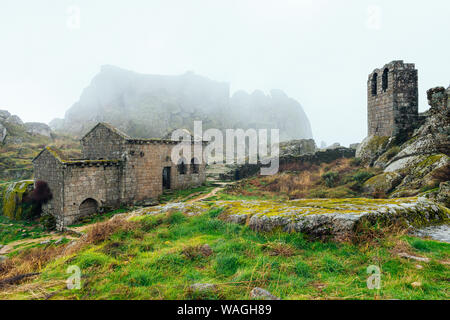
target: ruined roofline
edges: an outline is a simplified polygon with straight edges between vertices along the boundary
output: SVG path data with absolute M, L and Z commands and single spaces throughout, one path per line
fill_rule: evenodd
M 406 63 L 405 64 L 403 60 L 394 60 L 384 65 L 383 67 L 374 69 L 368 76 L 368 79 L 371 80 L 374 73 L 378 73 L 380 77 L 382 75 L 381 74 L 386 68 L 390 71 L 395 70 L 415 70 L 415 64 L 413 63 Z
M 31 161 L 33 162 L 40 157 L 43 152 L 47 151 L 59 162 L 64 165 L 83 166 L 93 166 L 98 165 L 96 166 L 105 165 L 120 165 L 123 161 L 116 159 L 97 160 L 81 159 L 67 159 L 61 151 L 56 148 L 51 147 L 47 146 Z

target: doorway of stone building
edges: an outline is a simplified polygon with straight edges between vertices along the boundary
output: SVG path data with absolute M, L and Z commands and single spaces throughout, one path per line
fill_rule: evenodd
M 163 189 L 166 190 L 171 188 L 170 180 L 171 176 L 171 167 L 165 167 L 164 166 L 162 175 L 163 185 Z
M 80 218 L 89 216 L 97 213 L 98 209 L 98 205 L 97 201 L 91 198 L 88 198 L 81 203 L 79 209 Z

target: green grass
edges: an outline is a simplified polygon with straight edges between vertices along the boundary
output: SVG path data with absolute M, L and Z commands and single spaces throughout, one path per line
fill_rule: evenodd
M 117 214 L 129 212 L 131 210 L 124 208 L 120 208 L 106 213 L 99 214 L 95 214 L 95 215 L 83 218 L 83 219 L 75 224 L 69 226 L 69 228 L 78 227 L 88 224 L 96 223 L 110 219 L 113 216 Z
M 221 210 L 213 209 L 199 216 L 187 217 L 179 213 L 134 218 L 139 223 L 133 231 L 117 231 L 104 242 L 97 245 L 89 245 L 76 254 L 55 260 L 43 268 L 41 276 L 33 281 L 37 284 L 55 280 L 67 279 L 66 269 L 72 265 L 80 266 L 82 273 L 82 288 L 78 290 L 61 290 L 54 297 L 58 299 L 248 299 L 250 290 L 256 286 L 264 288 L 283 299 L 448 299 L 450 271 L 441 261 L 450 259 L 450 245 L 412 237 L 394 236 L 378 240 L 376 245 L 309 241 L 300 233 L 257 233 L 244 226 L 224 222 L 218 219 Z M 394 249 L 400 244 L 414 254 L 431 258 L 431 263 L 422 263 L 423 269 L 416 269 L 417 262 L 399 258 Z M 381 290 L 368 290 L 366 283 L 368 277 L 367 268 L 370 264 L 381 268 Z M 214 283 L 218 289 L 205 293 L 192 292 L 188 287 L 194 283 Z M 208 243 L 214 252 L 209 256 L 184 254 Z M 30 298 L 25 292 L 7 298 Z M 423 286 L 415 289 L 410 284 L 419 280 Z M 52 291 L 60 290 L 62 286 L 46 289 Z
M 12 220 L 4 216 L 0 215 L 0 244 L 4 245 L 14 241 L 34 238 L 38 238 L 47 235 L 46 231 L 42 228 L 38 222 L 30 221 L 18 221 Z

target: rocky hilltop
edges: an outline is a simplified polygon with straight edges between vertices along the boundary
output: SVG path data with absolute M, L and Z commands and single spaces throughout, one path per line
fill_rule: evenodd
M 177 76 L 155 75 L 141 74 L 111 66 L 103 66 L 99 74 L 94 77 L 91 83 L 83 92 L 79 100 L 66 113 L 64 119 L 55 119 L 49 124 L 54 130 L 67 132 L 80 136 L 100 121 L 110 123 L 131 136 L 147 138 L 152 137 L 163 137 L 174 129 L 185 128 L 193 130 L 193 120 L 203 120 L 203 129 L 214 128 L 222 129 L 231 128 L 279 128 L 282 140 L 312 138 L 311 125 L 300 104 L 280 90 L 272 90 L 268 96 L 258 90 L 250 94 L 240 90 L 230 97 L 229 84 L 214 81 L 190 72 Z
M 364 164 L 383 169 L 383 173 L 372 178 L 365 183 L 365 190 L 372 193 L 394 197 L 414 196 L 423 193 L 431 197 L 437 197 L 448 205 L 450 172 L 450 102 L 449 98 L 450 88 L 439 87 L 431 89 L 427 92 L 430 109 L 426 112 L 419 115 L 419 120 L 414 129 L 410 133 L 399 136 L 368 136 L 357 149 L 356 156 L 360 158 Z
M 48 125 L 43 123 L 33 122 L 24 123 L 17 115 L 13 115 L 9 112 L 5 110 L 0 110 L 0 181 L 26 179 L 32 177 L 32 168 L 31 159 L 46 145 L 53 145 L 55 144 L 64 145 L 69 148 L 69 152 L 73 152 L 77 147 L 71 147 L 75 145 L 73 140 L 69 137 L 54 133 Z

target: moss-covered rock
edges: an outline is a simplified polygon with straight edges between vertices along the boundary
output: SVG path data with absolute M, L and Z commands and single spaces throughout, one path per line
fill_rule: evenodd
M 25 180 L 23 181 L 15 182 L 8 184 L 3 187 L 2 196 L 2 211 L 3 215 L 16 220 L 22 220 L 24 212 L 28 207 L 23 201 L 27 193 L 31 192 L 33 188 L 34 184 L 34 180 Z
M 301 232 L 315 237 L 332 236 L 339 238 L 354 234 L 361 224 L 368 226 L 381 225 L 391 225 L 395 223 L 407 226 L 426 226 L 432 224 L 441 224 L 450 222 L 450 210 L 442 205 L 424 198 L 377 199 L 353 198 L 351 199 L 318 199 L 284 200 L 279 201 L 271 200 L 244 200 L 191 203 L 172 203 L 162 206 L 140 209 L 132 213 L 131 217 L 139 220 L 139 216 L 168 213 L 175 211 L 190 215 L 202 214 L 213 208 L 222 209 L 219 218 L 228 222 L 248 225 L 252 230 L 268 232 L 276 230 L 282 230 L 286 232 Z
M 369 136 L 365 139 L 364 139 L 357 149 L 356 152 L 356 157 L 361 159 L 362 163 L 368 165 L 373 165 L 374 161 L 381 155 L 385 152 L 387 147 L 389 143 L 390 137 L 386 136 Z
M 395 189 L 392 193 L 392 197 L 414 196 L 431 189 L 438 188 L 440 183 L 448 180 L 448 174 L 444 174 L 450 165 L 450 157 L 444 154 L 429 154 L 427 155 L 418 155 L 401 159 L 390 165 L 385 169 L 385 172 L 396 172 L 401 174 L 405 177 L 400 184 Z
M 395 187 L 401 183 L 403 176 L 396 172 L 386 172 L 371 178 L 364 183 L 363 187 L 363 191 L 372 195 L 377 194 L 387 194 L 392 191 Z

